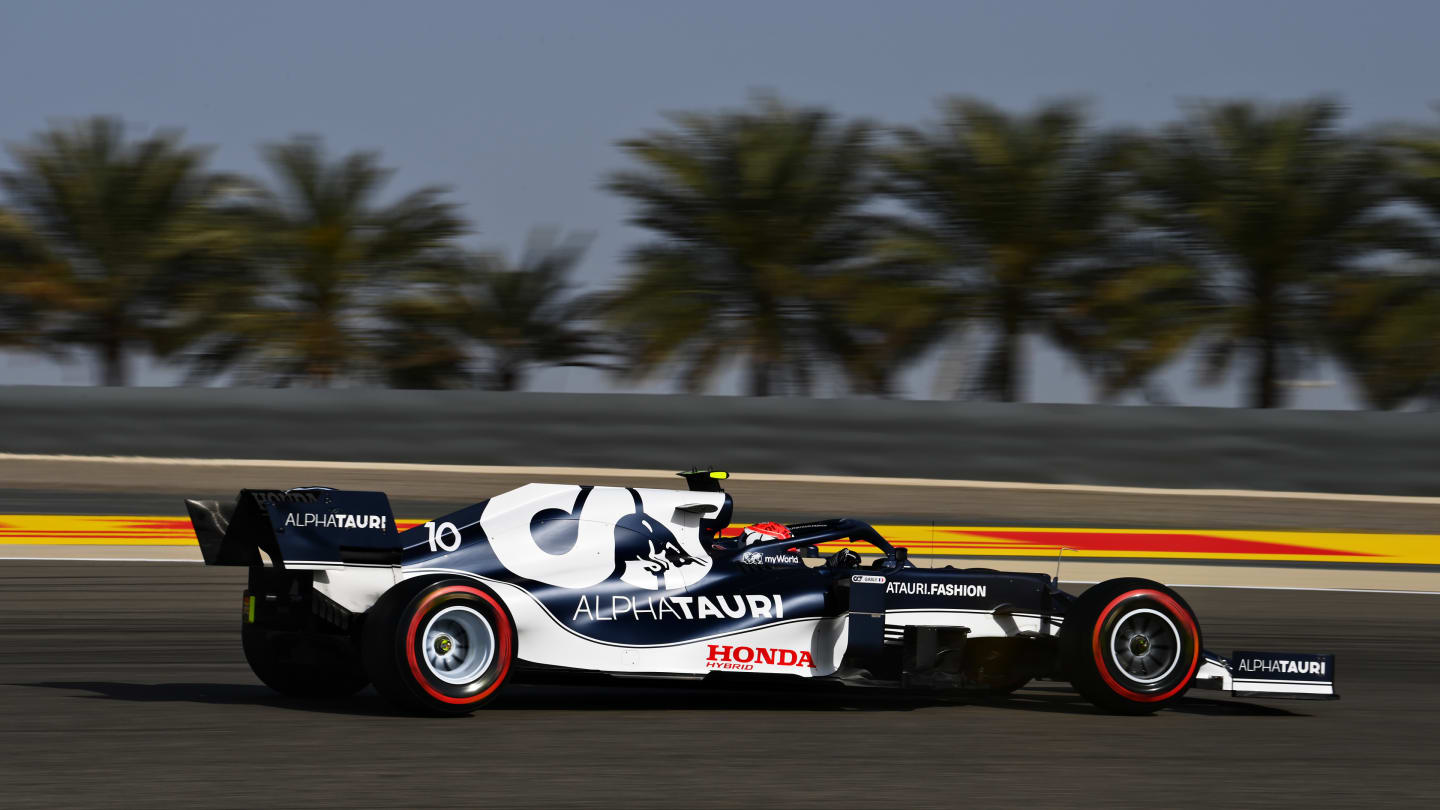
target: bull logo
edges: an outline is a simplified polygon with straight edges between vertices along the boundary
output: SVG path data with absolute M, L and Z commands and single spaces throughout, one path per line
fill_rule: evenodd
M 663 523 L 644 512 L 641 496 L 636 490 L 630 489 L 635 512 L 616 521 L 615 530 L 616 569 L 612 575 L 636 587 L 658 590 L 682 589 L 688 581 L 680 570 L 688 566 L 703 566 L 699 571 L 700 576 L 708 570 L 710 561 L 706 555 L 694 555 L 685 550 L 668 527 Z M 699 576 L 687 578 L 693 582 Z
M 532 484 L 491 499 L 481 516 L 481 524 L 498 559 L 511 572 L 535 581 L 572 589 L 589 589 L 607 581 L 622 582 L 633 588 L 660 591 L 680 589 L 696 583 L 709 571 L 712 563 L 699 541 L 698 528 L 685 532 L 679 523 L 665 521 L 646 511 L 642 493 L 633 489 Z M 659 511 L 671 509 L 662 503 L 651 505 Z

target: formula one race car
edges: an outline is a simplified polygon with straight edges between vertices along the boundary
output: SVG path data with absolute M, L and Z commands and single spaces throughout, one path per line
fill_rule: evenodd
M 284 694 L 315 696 L 349 695 L 371 682 L 384 697 L 411 710 L 463 715 L 487 703 L 510 678 L 539 670 L 676 678 L 790 676 L 861 686 L 1006 694 L 1037 678 L 1068 680 L 1088 700 L 1107 710 L 1130 714 L 1150 713 L 1176 701 L 1192 686 L 1267 697 L 1333 698 L 1333 655 L 1240 652 L 1228 660 L 1203 650 L 1200 627 L 1183 597 L 1159 583 L 1141 579 L 1110 579 L 1073 597 L 1047 575 L 976 568 L 919 568 L 866 523 L 847 518 L 788 525 L 770 523 L 729 531 L 733 502 L 720 486 L 725 472 L 685 472 L 689 491 L 531 483 L 424 524 L 398 532 L 385 494 L 314 487 L 242 491 L 232 509 L 211 501 L 186 501 L 206 564 L 249 566 L 249 584 L 243 598 L 242 642 L 247 660 L 260 680 Z M 848 544 L 823 557 L 818 546 L 841 541 L 864 546 L 869 561 Z

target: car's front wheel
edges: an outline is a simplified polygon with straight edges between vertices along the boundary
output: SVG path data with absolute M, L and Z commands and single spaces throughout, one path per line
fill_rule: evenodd
M 1105 581 L 1084 592 L 1065 616 L 1060 640 L 1061 660 L 1073 685 L 1086 698 L 1101 708 L 1123 714 L 1148 714 L 1175 703 L 1190 686 L 1201 660 L 1201 634 L 1193 612 L 1179 595 L 1159 583 L 1143 579 L 1129 578 Z
M 366 615 L 362 647 L 365 666 L 377 690 L 390 701 L 407 709 L 433 714 L 466 715 L 493 698 L 508 677 L 516 648 L 513 623 L 502 604 L 489 590 L 467 579 L 405 581 L 385 594 Z

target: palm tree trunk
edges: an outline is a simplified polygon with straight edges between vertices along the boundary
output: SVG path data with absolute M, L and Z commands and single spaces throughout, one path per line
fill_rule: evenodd
M 1280 406 L 1277 378 L 1278 370 L 1277 346 L 1273 336 L 1267 334 L 1262 336 L 1258 349 L 1259 357 L 1251 383 L 1250 407 L 1270 409 Z
M 494 390 L 503 391 L 517 391 L 523 383 L 523 376 L 518 366 L 510 364 L 504 364 L 496 371 Z
M 99 347 L 101 370 L 101 385 L 113 387 L 122 387 L 128 384 L 124 353 L 124 340 L 122 334 L 123 314 L 113 313 L 106 317 Z
M 756 359 L 751 361 L 750 374 L 750 396 L 759 397 L 766 397 L 770 395 L 770 362 Z
M 1259 335 L 1258 356 L 1251 382 L 1250 407 L 1267 409 L 1279 407 L 1278 368 L 1278 336 L 1276 330 L 1274 296 L 1267 283 L 1268 276 L 1262 276 L 1262 282 L 1257 292 L 1255 333 Z
M 1021 348 L 1022 335 L 1021 328 L 1020 307 L 1018 301 L 1006 300 L 1002 317 L 1002 328 L 999 351 L 1001 355 L 997 375 L 997 397 L 1004 402 L 1015 402 L 1020 400 Z

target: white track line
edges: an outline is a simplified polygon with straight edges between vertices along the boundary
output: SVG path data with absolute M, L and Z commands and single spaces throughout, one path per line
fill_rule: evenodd
M 1380 503 L 1440 506 L 1440 497 L 1225 489 L 1188 489 L 1093 485 L 883 477 L 740 473 L 735 480 L 778 483 L 806 483 L 840 485 L 891 486 L 1104 494 L 1126 494 L 1144 496 L 1210 497 Z M 564 477 L 582 480 L 592 478 L 634 478 L 675 480 L 675 472 L 660 470 L 578 467 L 500 466 L 402 463 L 233 459 L 202 459 L 0 453 L 0 461 L 37 461 L 85 464 L 150 465 L 210 468 L 274 468 L 377 471 L 404 473 L 426 472 L 455 474 Z

